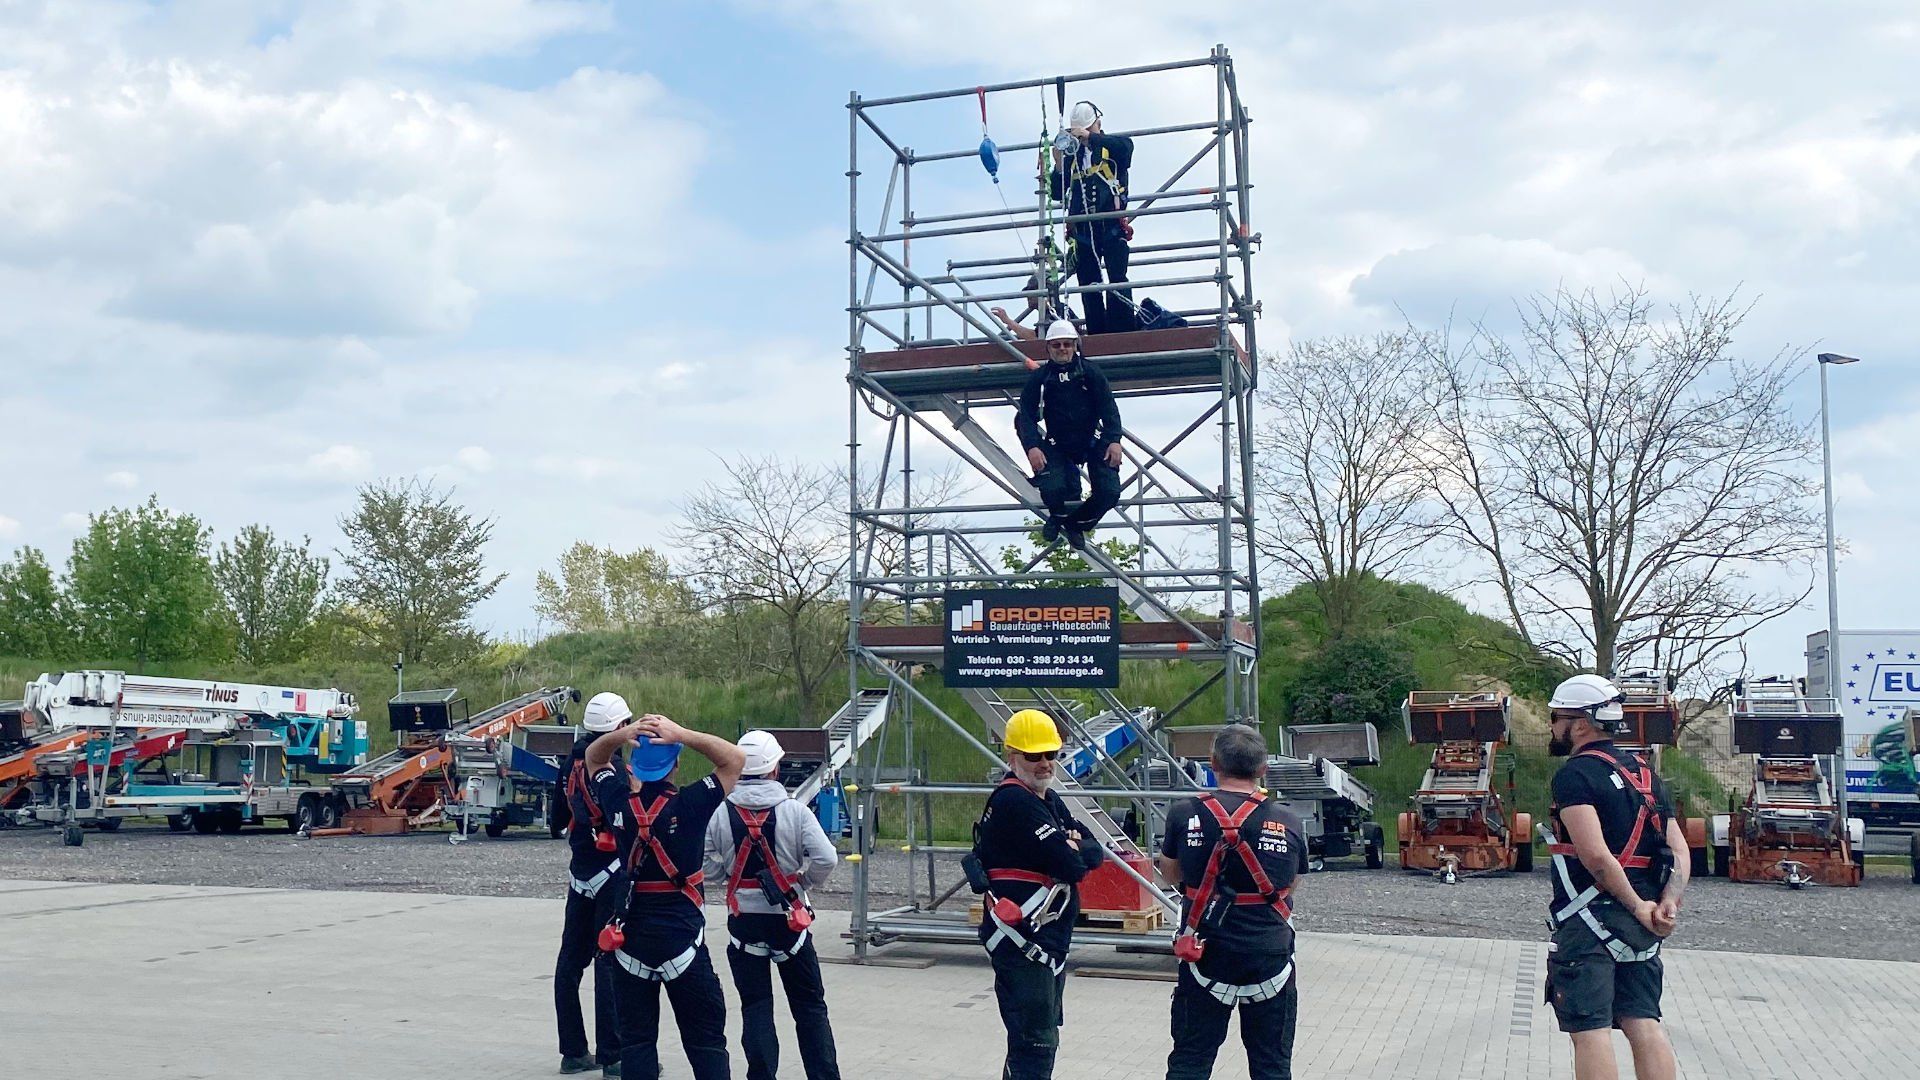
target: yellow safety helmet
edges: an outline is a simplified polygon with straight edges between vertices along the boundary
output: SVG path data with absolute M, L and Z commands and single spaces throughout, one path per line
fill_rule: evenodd
M 1005 746 L 1011 750 L 1026 753 L 1036 753 L 1060 750 L 1063 744 L 1056 724 L 1048 714 L 1040 710 L 1026 709 L 1014 713 L 1007 723 L 1005 738 Z

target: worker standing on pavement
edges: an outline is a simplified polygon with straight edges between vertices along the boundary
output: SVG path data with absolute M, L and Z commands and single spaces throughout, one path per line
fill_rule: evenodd
M 1070 322 L 1058 319 L 1046 332 L 1047 362 L 1029 375 L 1018 404 L 1015 427 L 1033 473 L 1033 482 L 1050 513 L 1041 533 L 1049 545 L 1064 532 L 1071 546 L 1083 549 L 1088 532 L 1119 502 L 1122 424 L 1117 402 L 1106 377 L 1081 355 L 1079 334 Z M 1068 504 L 1080 495 L 1080 465 L 1087 466 L 1091 495 L 1076 508 Z
M 728 1080 L 731 1074 L 726 1046 L 724 994 L 706 949 L 701 864 L 707 823 L 739 779 L 744 759 L 739 749 L 720 737 L 687 730 L 664 716 L 649 715 L 596 738 L 585 755 L 595 795 L 617 839 L 628 881 L 621 913 L 601 933 L 600 945 L 615 962 L 615 1000 L 624 1075 L 640 1080 L 661 1074 L 657 1049 L 660 989 L 664 985 L 695 1080 Z M 682 790 L 671 783 L 682 746 L 689 746 L 713 762 L 713 773 Z M 615 768 L 613 757 L 628 747 L 628 768 Z
M 994 990 L 1008 1039 L 1002 1080 L 1048 1080 L 1052 1075 L 1063 1017 L 1065 965 L 1079 906 L 1077 883 L 1106 856 L 1095 839 L 1084 836 L 1066 804 L 1051 786 L 1062 742 L 1053 718 L 1038 710 L 1023 710 L 1010 717 L 1004 734 L 1009 770 L 989 799 L 975 829 L 973 851 L 962 860 L 971 887 L 984 898 L 979 938 L 989 954 L 995 975 Z
M 806 1080 L 840 1080 L 819 960 L 810 930 L 813 914 L 807 890 L 825 883 L 838 861 L 834 846 L 813 814 L 790 797 L 778 778 L 783 749 L 771 733 L 754 729 L 737 743 L 745 758 L 742 780 L 729 795 L 725 811 L 714 814 L 707 828 L 705 873 L 725 879 L 729 937 L 728 960 L 740 1001 L 748 1080 L 774 1080 L 778 1072 L 779 1046 L 774 1016 L 772 969 L 777 966 L 796 1028 Z
M 1561 683 L 1550 700 L 1550 754 L 1569 758 L 1553 777 L 1549 849 L 1554 874 L 1546 1000 L 1554 1007 L 1560 1028 L 1572 1036 L 1576 1080 L 1617 1077 L 1611 1030 L 1618 1027 L 1629 1041 L 1638 1080 L 1673 1080 L 1677 1073 L 1676 1058 L 1660 1021 L 1663 980 L 1660 942 L 1674 930 L 1689 871 L 1686 840 L 1665 785 L 1637 754 L 1617 747 L 1612 740 L 1627 731 L 1620 689 L 1604 677 L 1583 673 Z
M 1218 732 L 1212 743 L 1211 764 L 1218 786 L 1212 791 L 1172 805 L 1157 863 L 1163 877 L 1181 885 L 1186 901 L 1174 951 L 1181 961 L 1172 1001 L 1173 1049 L 1168 1059 L 1167 1080 L 1204 1080 L 1211 1075 L 1231 1019 L 1237 1010 L 1251 1080 L 1290 1080 L 1298 1001 L 1293 959 L 1291 889 L 1302 864 L 1306 839 L 1298 817 L 1259 789 L 1268 761 L 1266 743 L 1257 728 L 1236 723 Z
M 563 936 L 554 976 L 554 995 L 562 1074 L 576 1074 L 604 1066 L 619 1076 L 620 1047 L 615 1014 L 611 955 L 599 951 L 597 937 L 624 897 L 624 870 L 616 839 L 594 799 L 585 760 L 586 750 L 598 736 L 615 730 L 632 716 L 626 701 L 618 694 L 603 691 L 588 702 L 581 721 L 584 732 L 571 746 L 552 805 L 557 825 L 565 831 L 571 851 Z M 579 994 L 583 974 L 590 963 L 594 969 L 595 1054 L 590 1058 Z M 618 759 L 611 763 L 616 770 L 625 767 Z

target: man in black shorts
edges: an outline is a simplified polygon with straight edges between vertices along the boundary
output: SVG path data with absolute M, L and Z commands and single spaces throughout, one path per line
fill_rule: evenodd
M 1611 1030 L 1618 1027 L 1629 1041 L 1638 1080 L 1673 1080 L 1678 1070 L 1674 1054 L 1660 1021 L 1662 985 L 1661 941 L 1674 930 L 1688 874 L 1686 838 L 1664 784 L 1638 755 L 1615 746 L 1612 739 L 1625 731 L 1621 692 L 1607 678 L 1580 674 L 1560 684 L 1550 702 L 1550 754 L 1570 759 L 1553 776 L 1550 838 L 1553 896 L 1548 922 L 1552 929 L 1546 1000 L 1554 1007 L 1560 1027 L 1573 1038 L 1576 1080 L 1617 1077 Z

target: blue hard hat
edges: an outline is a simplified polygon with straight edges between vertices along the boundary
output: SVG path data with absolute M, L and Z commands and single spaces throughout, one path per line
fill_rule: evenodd
M 632 775 L 644 782 L 661 780 L 673 771 L 681 751 L 681 745 L 656 742 L 645 736 L 641 736 L 632 744 L 629 765 Z

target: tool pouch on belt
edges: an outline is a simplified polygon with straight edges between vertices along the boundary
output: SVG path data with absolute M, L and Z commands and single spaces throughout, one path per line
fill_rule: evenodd
M 763 868 L 755 877 L 760 890 L 767 903 L 776 908 L 783 907 L 790 902 L 779 884 L 771 868 Z
M 1197 915 L 1197 926 L 1201 931 L 1216 931 L 1222 926 L 1235 904 L 1238 893 L 1223 881 L 1217 881 L 1206 904 Z
M 961 866 L 969 888 L 976 894 L 984 894 L 990 890 L 991 883 L 987 870 L 976 853 L 970 852 L 961 859 Z
M 1636 953 L 1644 952 L 1660 942 L 1661 938 L 1639 923 L 1628 910 L 1610 899 L 1598 899 L 1592 903 L 1590 909 L 1595 917 L 1611 935 Z

